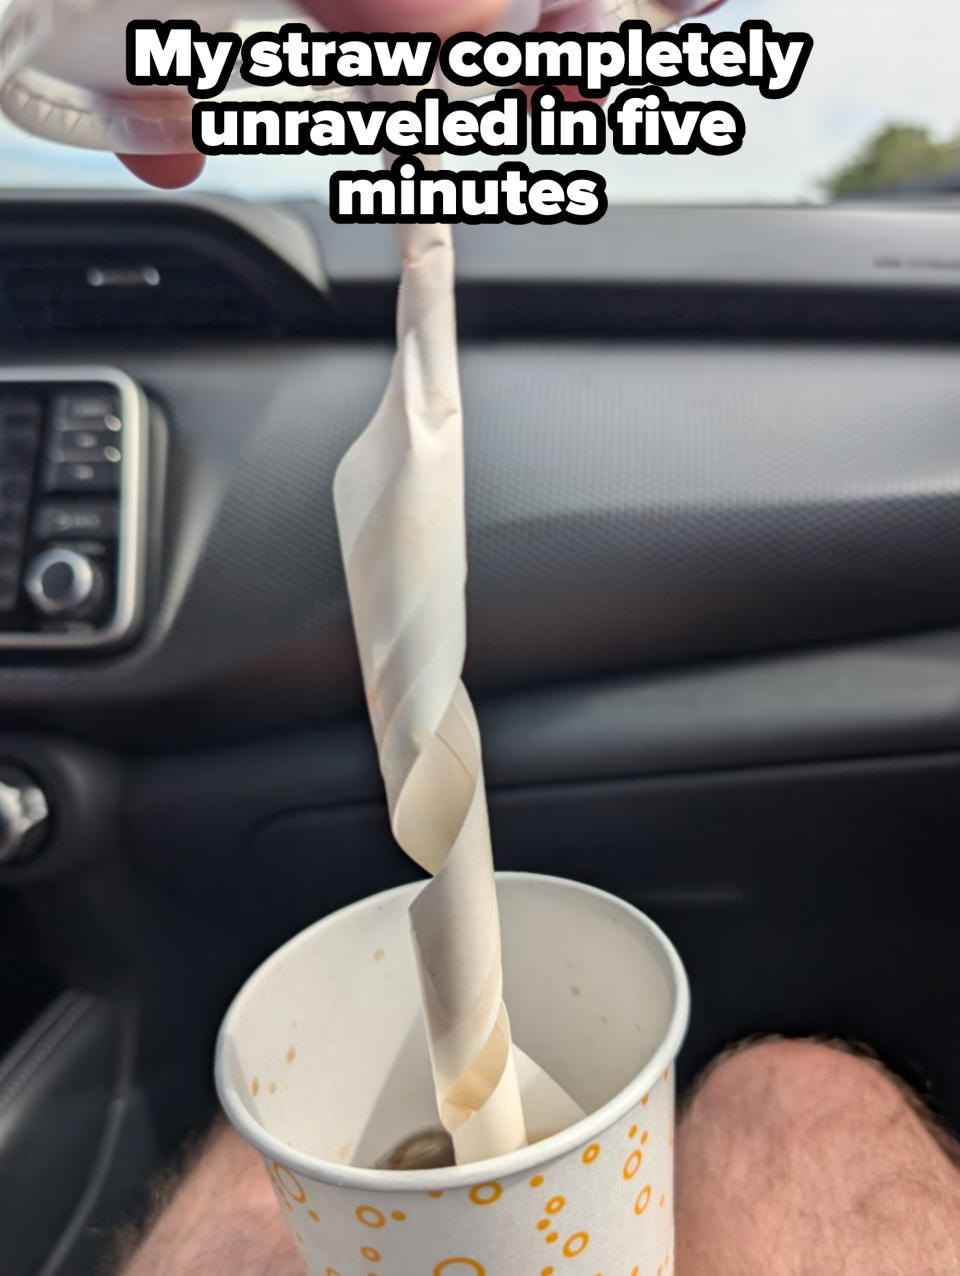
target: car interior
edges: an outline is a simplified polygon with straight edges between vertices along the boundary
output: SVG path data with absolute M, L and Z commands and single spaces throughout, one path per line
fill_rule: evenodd
M 790 207 L 620 203 L 594 226 L 457 228 L 461 362 L 467 414 L 470 633 L 466 682 L 478 702 L 497 867 L 569 877 L 607 889 L 643 909 L 672 936 L 690 972 L 694 1011 L 679 1073 L 685 1087 L 714 1054 L 753 1034 L 817 1035 L 866 1043 L 950 1124 L 960 1123 L 960 979 L 956 943 L 960 807 L 960 428 L 960 267 L 951 194 L 911 192 Z M 142 192 L 118 190 L 0 191 L 0 1271 L 6 1276 L 95 1276 L 119 1227 L 142 1218 L 157 1176 L 216 1116 L 211 1063 L 218 1024 L 240 983 L 287 937 L 348 902 L 422 876 L 392 840 L 364 702 L 330 494 L 337 462 L 374 413 L 393 358 L 397 259 L 390 228 L 336 225 L 321 198 Z

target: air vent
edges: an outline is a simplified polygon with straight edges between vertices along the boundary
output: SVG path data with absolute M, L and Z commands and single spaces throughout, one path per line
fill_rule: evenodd
M 166 331 L 227 333 L 255 332 L 263 328 L 263 307 L 242 281 L 199 254 L 145 244 L 122 251 L 78 246 L 35 249 L 0 258 L 0 274 L 9 305 L 20 326 L 32 336 L 109 330 L 136 331 L 151 335 Z
M 323 294 L 251 234 L 204 210 L 166 204 L 37 206 L 31 218 L 22 204 L 0 209 L 0 329 L 34 344 L 44 339 L 117 337 L 155 341 L 191 335 L 219 339 L 291 335 L 321 327 L 326 304 Z

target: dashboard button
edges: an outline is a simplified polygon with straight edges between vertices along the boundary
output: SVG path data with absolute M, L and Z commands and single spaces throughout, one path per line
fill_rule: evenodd
M 48 465 L 44 477 L 44 490 L 51 493 L 58 492 L 95 492 L 100 493 L 115 492 L 119 491 L 120 475 L 119 463 L 107 461 L 90 462 L 55 462 Z
M 113 428 L 113 422 L 119 423 L 117 412 L 117 400 L 112 394 L 92 392 L 74 392 L 60 395 L 54 400 L 53 421 L 55 429 L 62 430 L 91 428 L 91 426 L 109 428 Z
M 116 415 L 109 413 L 102 417 L 92 418 L 63 418 L 54 421 L 53 428 L 55 433 L 68 436 L 75 431 L 105 430 L 114 435 L 120 434 L 123 428 L 121 419 Z
M 49 447 L 50 458 L 59 462 L 82 461 L 106 461 L 115 465 L 121 458 L 120 437 L 106 429 L 65 431 L 58 431 L 51 436 Z
M 110 429 L 100 421 L 72 429 L 56 426 L 51 434 L 51 446 L 55 448 L 94 449 L 110 446 L 120 447 L 119 432 Z
M 52 503 L 43 505 L 37 513 L 34 530 L 38 539 L 47 540 L 57 537 L 90 537 L 107 540 L 115 539 L 119 532 L 119 508 L 117 504 L 86 504 Z

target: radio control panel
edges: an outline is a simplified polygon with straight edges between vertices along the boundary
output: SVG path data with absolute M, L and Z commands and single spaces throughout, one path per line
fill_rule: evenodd
M 148 410 L 143 392 L 127 375 L 111 369 L 45 369 L 0 370 L 0 651 L 69 651 L 113 645 L 130 637 L 141 619 L 145 549 L 148 447 Z

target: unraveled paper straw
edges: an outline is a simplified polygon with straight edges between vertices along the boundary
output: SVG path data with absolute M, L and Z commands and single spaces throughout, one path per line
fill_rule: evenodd
M 413 907 L 412 924 L 421 973 L 426 1022 L 441 1119 L 452 1135 L 460 1163 L 524 1147 L 526 1132 L 502 988 L 499 927 L 478 728 L 471 702 L 460 678 L 466 649 L 466 562 L 462 416 L 455 331 L 454 256 L 449 226 L 407 226 L 397 228 L 404 264 L 399 321 L 399 345 L 390 385 L 373 423 L 344 459 L 335 480 L 335 501 L 357 639 L 394 833 L 403 850 L 434 877 Z
M 398 349 L 389 386 L 375 419 L 343 460 L 335 479 L 335 503 L 357 641 L 394 835 L 405 852 L 434 877 L 416 901 L 411 914 L 440 1117 L 453 1138 L 459 1164 L 514 1151 L 527 1143 L 522 1092 L 539 1120 L 558 1130 L 582 1115 L 578 1107 L 512 1044 L 510 1024 L 503 1001 L 499 923 L 478 724 L 461 677 L 466 649 L 466 544 L 462 406 L 458 368 L 453 241 L 450 227 L 414 225 L 396 229 L 404 265 L 399 306 Z

